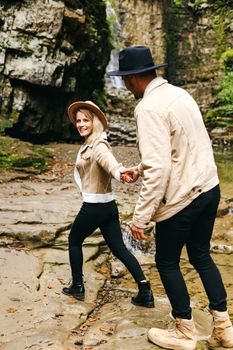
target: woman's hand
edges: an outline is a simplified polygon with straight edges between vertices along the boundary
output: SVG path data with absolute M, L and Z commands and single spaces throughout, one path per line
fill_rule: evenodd
M 122 168 L 120 171 L 120 177 L 122 182 L 125 183 L 125 182 L 130 183 L 137 181 L 137 180 L 139 176 L 139 172 L 137 167 L 132 167 L 130 168 Z

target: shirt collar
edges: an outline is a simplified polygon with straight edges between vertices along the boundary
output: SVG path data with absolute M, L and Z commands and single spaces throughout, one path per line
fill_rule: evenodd
M 143 97 L 147 96 L 151 91 L 165 83 L 169 82 L 161 77 L 157 77 L 153 79 L 147 86 L 144 92 L 144 93 Z

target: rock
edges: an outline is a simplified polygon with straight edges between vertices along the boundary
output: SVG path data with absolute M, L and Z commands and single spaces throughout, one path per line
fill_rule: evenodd
M 96 349 L 103 350 L 119 350 L 117 349 L 126 350 L 131 349 L 140 350 L 145 349 L 152 350 L 155 348 L 154 344 L 148 342 L 147 337 L 147 331 L 152 327 L 159 327 L 164 328 L 168 326 L 170 309 L 168 301 L 166 298 L 156 298 L 155 301 L 156 305 L 156 309 L 151 309 L 136 307 L 131 304 L 129 299 L 122 299 L 113 303 L 104 305 L 99 318 L 92 327 L 88 329 L 83 340 L 83 345 L 87 347 L 95 346 Z M 205 349 L 203 341 L 206 341 L 207 337 L 210 333 L 211 325 L 211 317 L 205 312 L 194 309 L 194 317 L 198 333 L 198 345 Z
M 52 245 L 57 237 L 68 229 L 80 206 L 80 198 L 75 192 L 75 196 L 72 190 L 70 191 L 70 186 L 58 186 L 55 191 L 53 186 L 44 184 L 37 185 L 29 181 L 23 185 L 15 183 L 10 189 L 7 185 L 2 185 L 2 191 L 5 186 L 6 191 L 4 199 L 0 197 L 2 220 L 0 232 L 0 236 L 4 236 L 11 237 L 24 243 L 29 242 L 33 243 L 38 246 Z M 76 188 L 72 185 L 71 187 L 76 191 Z M 6 201 L 6 195 L 10 201 Z
M 1 258 L 4 263 L 1 270 L 0 288 L 1 298 L 0 304 L 2 312 L 0 317 L 1 327 L 1 348 L 6 349 L 23 349 L 30 344 L 36 349 L 43 349 L 49 346 L 53 349 L 64 350 L 63 345 L 69 338 L 72 334 L 72 330 L 79 326 L 84 322 L 95 307 L 95 301 L 98 293 L 106 280 L 103 276 L 94 271 L 94 266 L 92 261 L 86 262 L 84 272 L 87 277 L 85 285 L 86 287 L 86 295 L 85 302 L 77 302 L 74 298 L 65 296 L 61 293 L 61 289 L 67 284 L 70 277 L 70 269 L 68 259 L 68 252 L 62 252 L 51 250 L 38 250 L 34 253 L 11 249 L 1 248 Z M 85 261 L 90 260 L 92 256 L 96 254 L 95 248 L 84 248 Z
M 78 139 L 75 129 L 71 126 L 66 114 L 67 105 L 75 99 L 90 99 L 94 90 L 102 90 L 104 70 L 109 58 L 108 25 L 106 21 L 105 7 L 101 0 L 97 2 L 92 0 L 79 9 L 77 1 L 71 2 L 63 0 L 56 1 L 28 0 L 22 2 L 0 3 L 0 89 L 1 101 L 0 105 L 1 111 L 6 117 L 9 127 L 6 132 L 13 136 L 18 136 L 23 139 L 35 142 L 60 138 L 71 139 Z
M 0 347 L 5 350 L 23 350 L 29 347 L 36 350 L 52 349 L 58 350 L 93 347 L 97 350 L 154 349 L 154 345 L 147 341 L 147 332 L 150 327 L 167 327 L 169 320 L 170 305 L 162 285 L 154 260 L 153 232 L 154 224 L 149 227 L 148 233 L 151 239 L 146 254 L 141 250 L 134 252 L 151 284 L 155 299 L 155 309 L 137 307 L 131 304 L 131 297 L 137 293 L 137 285 L 127 270 L 119 278 L 111 277 L 109 267 L 112 262 L 112 257 L 98 230 L 84 242 L 83 248 L 84 258 L 84 274 L 86 297 L 84 302 L 78 301 L 61 293 L 62 288 L 70 283 L 71 275 L 67 243 L 69 228 L 59 233 L 58 227 L 66 227 L 71 224 L 81 204 L 80 197 L 75 186 L 72 182 L 72 172 L 69 166 L 70 158 L 75 157 L 77 149 L 75 145 L 54 145 L 50 147 L 56 148 L 56 162 L 50 171 L 42 175 L 35 175 L 24 181 L 20 180 L 0 183 L 0 211 L 1 221 L 10 236 L 0 236 L 1 275 L 0 279 L 1 307 L 0 322 L 1 326 Z M 232 214 L 216 218 L 215 231 L 212 240 L 212 256 L 221 272 L 228 296 L 228 308 L 232 318 L 232 276 L 233 272 L 232 251 L 233 240 L 232 229 Z M 198 331 L 198 347 L 206 350 L 206 338 L 210 331 L 211 318 L 206 309 L 208 302 L 200 278 L 188 261 L 187 253 L 184 248 L 181 259 L 181 267 L 191 298 L 195 321 Z M 126 186 L 119 182 L 114 184 L 114 190 L 122 220 L 123 234 L 127 229 L 138 194 L 140 183 Z M 114 147 L 113 152 L 127 164 L 137 161 L 137 152 L 135 148 Z M 34 248 L 30 242 L 31 238 L 39 237 L 39 227 L 49 231 L 54 224 L 54 229 L 42 239 L 43 245 Z M 230 183 L 222 189 L 224 205 L 232 203 L 232 187 Z M 17 241 L 17 228 L 27 227 L 27 242 Z M 38 237 L 34 233 L 35 225 L 38 230 Z M 16 234 L 10 234 L 14 226 Z M 119 264 L 119 260 L 114 260 L 114 264 Z M 153 252 L 149 249 L 153 246 Z

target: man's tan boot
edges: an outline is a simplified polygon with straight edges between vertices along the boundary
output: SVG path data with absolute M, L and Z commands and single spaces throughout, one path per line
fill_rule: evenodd
M 227 311 L 223 312 L 216 311 L 212 310 L 211 313 L 213 317 L 213 330 L 211 335 L 209 336 L 208 341 L 208 345 L 210 348 L 223 347 L 229 348 L 233 347 L 233 328 Z
M 167 349 L 182 350 L 194 350 L 197 344 L 197 340 L 196 331 L 193 319 L 190 320 L 178 318 L 174 319 L 171 315 L 171 317 L 174 323 L 175 327 L 172 329 L 165 330 L 156 328 L 151 328 L 148 333 L 148 339 L 155 344 L 159 346 Z

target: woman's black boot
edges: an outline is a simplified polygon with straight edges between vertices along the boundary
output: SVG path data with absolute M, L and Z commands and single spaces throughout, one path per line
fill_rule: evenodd
M 139 282 L 138 285 L 139 291 L 137 295 L 131 299 L 132 304 L 136 305 L 137 306 L 141 306 L 150 308 L 154 308 L 154 299 L 152 291 L 150 286 L 150 282 L 144 281 L 146 282 Z
M 85 288 L 83 283 L 79 284 L 75 282 L 71 282 L 73 283 L 68 287 L 66 287 L 62 289 L 62 293 L 69 296 L 72 296 L 78 300 L 82 300 L 83 302 L 85 295 Z

